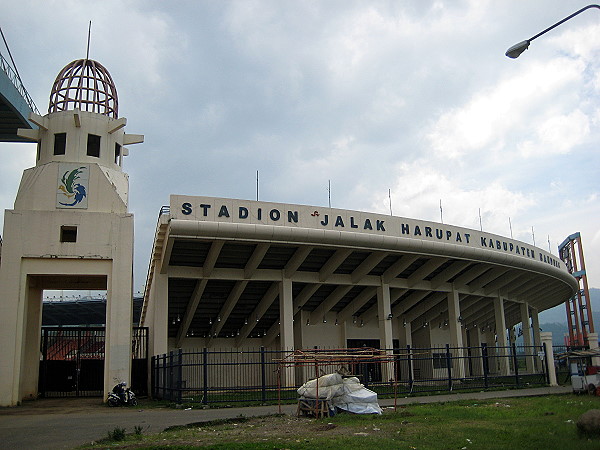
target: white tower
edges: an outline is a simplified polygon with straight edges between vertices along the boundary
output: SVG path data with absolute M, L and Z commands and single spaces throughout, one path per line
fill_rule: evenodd
M 128 175 L 122 171 L 123 157 L 128 154 L 126 145 L 143 142 L 143 136 L 124 133 L 126 118 L 118 118 L 118 100 L 115 86 L 108 71 L 96 61 L 83 59 L 68 64 L 58 75 L 52 89 L 48 114 L 44 117 L 32 113 L 30 120 L 40 127 L 36 130 L 19 129 L 19 136 L 38 142 L 36 166 L 24 171 L 13 209 L 5 211 L 0 275 L 0 406 L 16 405 L 23 399 L 37 397 L 40 351 L 42 295 L 44 289 L 76 289 L 107 290 L 104 386 L 105 397 L 116 380 L 131 382 L 133 232 L 133 215 L 128 212 Z

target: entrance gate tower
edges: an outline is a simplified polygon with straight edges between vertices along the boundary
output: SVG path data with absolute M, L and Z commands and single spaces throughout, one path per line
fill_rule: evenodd
M 98 62 L 88 59 L 81 59 L 68 64 L 58 75 L 52 89 L 48 114 L 43 116 L 32 113 L 30 119 L 39 129 L 19 129 L 18 136 L 37 143 L 36 165 L 24 171 L 13 209 L 5 211 L 0 275 L 0 406 L 17 405 L 22 399 L 37 398 L 40 353 L 42 294 L 44 289 L 107 290 L 104 384 L 105 397 L 117 380 L 130 382 L 132 354 L 132 301 L 133 215 L 128 212 L 128 175 L 122 171 L 123 157 L 129 153 L 124 146 L 143 142 L 143 136 L 124 133 L 126 118 L 118 118 L 118 101 L 116 88 L 108 71 Z

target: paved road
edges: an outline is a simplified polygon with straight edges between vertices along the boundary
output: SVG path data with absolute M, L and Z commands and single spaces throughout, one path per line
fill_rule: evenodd
M 116 427 L 126 428 L 128 432 L 132 432 L 135 426 L 142 426 L 146 432 L 159 432 L 170 426 L 242 416 L 250 417 L 278 413 L 278 406 L 265 406 L 241 408 L 203 409 L 180 410 L 172 409 L 109 408 L 101 404 L 99 399 L 44 399 L 26 403 L 22 406 L 13 408 L 0 408 L 0 449 L 70 449 L 104 437 Z M 549 387 L 518 390 L 490 392 L 462 393 L 435 396 L 398 398 L 397 405 L 483 399 L 562 394 L 571 392 L 571 387 Z M 286 414 L 296 414 L 296 405 L 283 405 L 282 412 Z M 382 407 L 393 407 L 394 399 L 379 400 Z

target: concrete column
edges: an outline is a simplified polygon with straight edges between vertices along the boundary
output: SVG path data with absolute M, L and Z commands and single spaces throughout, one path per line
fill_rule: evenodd
M 506 345 L 510 348 L 507 349 L 507 353 L 508 355 L 512 355 L 512 347 L 514 344 L 516 347 L 516 329 L 514 325 L 507 328 L 508 338 Z M 511 372 L 510 369 L 510 365 L 513 360 L 512 356 L 509 359 L 509 373 L 512 373 L 516 370 L 513 366 L 513 371 Z
M 539 352 L 541 347 L 541 342 L 539 320 L 538 310 L 534 308 L 530 308 L 531 321 L 532 325 L 532 330 L 533 344 L 536 348 L 536 352 Z M 536 371 L 540 371 L 542 367 L 541 362 L 539 358 L 534 358 Z
M 475 358 L 472 360 L 471 367 L 472 373 L 469 375 L 475 375 L 479 376 L 483 374 L 483 364 L 481 348 L 482 338 L 482 332 L 481 327 L 477 326 L 469 330 L 471 339 L 470 346 L 471 355 Z
M 399 342 L 400 348 L 406 348 L 407 345 L 410 345 L 412 348 L 412 326 L 410 321 L 406 321 L 404 318 L 399 318 Z
M 132 284 L 132 257 L 131 257 L 115 258 L 112 262 L 112 269 L 107 281 L 108 286 L 107 293 L 106 320 L 104 382 L 104 400 L 117 382 L 124 381 L 131 385 L 132 351 L 132 326 L 133 319 Z M 128 253 L 127 249 L 121 248 L 119 254 Z M 127 247 L 132 247 L 133 241 Z M 122 247 L 126 246 L 126 244 L 122 242 Z M 133 230 L 133 221 L 131 225 Z
M 528 373 L 533 373 L 535 369 L 534 356 L 537 352 L 533 347 L 532 338 L 529 315 L 529 307 L 528 303 L 521 303 L 520 306 L 520 312 L 522 324 L 522 329 L 525 349 L 526 359 L 526 369 Z
M 558 386 L 554 363 L 554 359 L 552 339 L 552 332 L 541 332 L 541 338 L 542 346 L 545 347 L 547 359 L 547 364 L 549 375 L 550 386 Z
M 389 354 L 393 354 L 393 344 L 392 321 L 390 298 L 390 292 L 389 285 L 382 282 L 380 286 L 378 286 L 377 291 L 378 321 L 379 329 L 380 347 L 387 350 Z M 393 363 L 382 363 L 382 380 L 393 380 Z
M 403 361 L 400 366 L 400 379 L 403 381 L 408 381 L 410 375 L 414 380 L 414 371 L 411 363 L 409 366 L 408 361 L 412 356 L 412 349 L 410 354 L 407 355 L 406 349 L 408 345 L 412 348 L 412 327 L 410 321 L 406 321 L 400 317 L 398 321 L 399 325 L 399 343 L 401 358 Z M 410 374 L 409 372 L 409 368 L 410 366 Z
M 504 303 L 502 298 L 499 296 L 493 299 L 494 303 L 494 311 L 496 327 L 497 344 L 497 352 L 500 364 L 500 375 L 510 375 L 510 370 L 507 348 L 508 343 L 507 338 L 506 326 L 504 310 Z
M 347 327 L 351 325 L 347 321 L 343 321 L 338 323 L 339 330 L 338 334 L 339 338 L 339 343 L 338 347 L 341 348 L 347 348 Z
M 539 317 L 537 309 L 531 308 L 530 311 L 532 321 L 533 337 L 533 344 L 537 347 L 541 346 L 540 328 L 539 323 Z
M 294 351 L 293 311 L 292 283 L 291 279 L 284 278 L 279 284 L 280 325 L 280 338 L 281 350 L 285 353 L 290 353 Z M 294 367 L 285 367 L 282 382 L 284 386 L 295 386 L 295 372 Z
M 22 356 L 26 325 L 25 288 L 26 278 L 21 271 L 22 259 L 13 255 L 20 254 L 20 244 L 28 238 L 21 233 L 23 229 L 19 214 L 6 210 L 4 214 L 4 241 L 2 247 L 2 254 L 0 276 L 0 284 L 3 296 L 0 306 L 0 406 L 14 406 L 21 402 L 20 391 L 20 384 L 22 365 Z
M 475 326 L 471 331 L 471 339 L 470 346 L 473 347 L 480 347 L 483 339 L 483 335 L 482 330 L 479 326 Z
M 168 352 L 168 297 L 169 293 L 168 288 L 168 274 L 154 273 L 152 288 L 150 294 L 150 303 L 149 307 L 152 311 L 152 321 L 149 329 L 150 333 L 149 339 L 150 343 L 150 355 L 152 356 L 164 354 Z
M 488 330 L 484 331 L 483 334 L 487 348 L 488 362 L 488 369 L 490 374 L 497 374 L 499 369 L 497 360 L 496 356 L 497 352 L 496 343 L 496 335 L 494 331 L 488 328 Z
M 27 281 L 25 304 L 26 309 L 25 316 L 27 319 L 27 325 L 24 331 L 24 353 L 22 363 L 25 370 L 22 371 L 21 382 L 21 389 L 19 397 L 22 399 L 33 399 L 37 398 L 38 388 L 40 352 L 42 314 L 42 300 L 43 291 L 35 286 L 35 282 L 28 276 Z
M 382 284 L 377 289 L 378 322 L 379 326 L 379 335 L 381 348 L 392 349 L 393 347 L 392 323 L 391 316 L 390 293 L 389 284 Z
M 598 341 L 598 333 L 588 333 L 587 336 L 587 340 L 588 340 L 587 344 L 590 350 L 598 350 L 599 346 Z M 592 365 L 596 366 L 600 366 L 600 357 L 592 357 L 591 360 Z
M 508 340 L 506 345 L 508 345 L 509 347 L 513 347 L 511 346 L 516 343 L 516 335 L 515 326 L 512 326 L 508 328 Z M 510 355 L 510 350 L 508 352 Z
M 454 289 L 447 294 L 448 314 L 448 319 L 450 335 L 450 346 L 455 349 L 451 351 L 460 359 L 454 360 L 453 366 L 455 378 L 465 378 L 465 361 L 463 351 L 463 340 L 462 319 L 460 314 L 459 293 Z

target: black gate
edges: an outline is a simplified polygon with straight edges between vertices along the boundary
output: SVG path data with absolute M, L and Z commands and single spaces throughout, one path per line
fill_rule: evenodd
M 74 396 L 79 397 L 103 395 L 105 343 L 105 327 L 42 327 L 41 358 L 39 369 L 39 392 L 41 397 L 59 397 Z M 132 355 L 133 361 L 131 387 L 139 395 L 147 395 L 147 341 L 148 337 L 147 328 L 135 327 L 133 331 L 132 346 Z
M 148 374 L 149 363 L 148 356 L 148 327 L 134 327 L 132 335 L 132 364 L 131 387 L 137 396 L 147 396 L 149 383 Z

